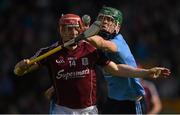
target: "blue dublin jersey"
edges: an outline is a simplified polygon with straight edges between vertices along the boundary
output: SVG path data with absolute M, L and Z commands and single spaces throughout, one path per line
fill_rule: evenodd
M 140 83 L 140 79 L 138 78 L 132 78 L 130 75 L 127 79 L 127 77 L 120 77 L 112 76 L 111 74 L 105 73 L 104 74 L 106 79 L 108 83 L 108 97 L 113 99 L 120 100 L 135 100 L 137 96 L 144 95 L 145 93 L 143 88 L 141 84 Z M 121 34 L 119 34 L 115 36 L 111 41 L 115 43 L 118 48 L 118 50 L 116 53 L 106 52 L 105 53 L 106 56 L 114 62 L 118 64 L 126 64 L 135 67 L 137 66 L 134 58 L 131 52 L 129 47 L 126 42 L 123 38 Z

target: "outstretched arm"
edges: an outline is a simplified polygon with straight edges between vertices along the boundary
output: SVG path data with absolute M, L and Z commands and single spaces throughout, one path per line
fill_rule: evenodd
M 170 70 L 166 68 L 160 67 L 156 67 L 149 69 L 145 69 L 135 68 L 128 65 L 122 64 L 115 64 L 115 63 L 111 61 L 108 65 L 103 68 L 107 71 L 107 72 L 112 74 L 116 76 L 132 77 L 143 78 L 147 77 L 156 78 L 162 76 L 169 76 L 170 74 Z

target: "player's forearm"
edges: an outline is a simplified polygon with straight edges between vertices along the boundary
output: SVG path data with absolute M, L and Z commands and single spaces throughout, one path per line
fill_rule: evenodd
M 132 67 L 128 65 L 122 64 L 115 64 L 114 62 L 110 62 L 104 69 L 109 73 L 116 76 L 121 77 L 121 76 L 128 77 L 134 77 L 143 78 L 149 76 L 150 76 L 149 70 L 147 69 L 140 69 Z
M 151 102 L 152 104 L 152 108 L 149 112 L 148 114 L 156 114 L 160 113 L 160 112 L 162 108 L 161 100 L 160 99 L 158 95 L 154 94 L 153 93 L 155 92 L 151 93 L 152 94 L 152 98 Z
M 86 40 L 93 45 L 95 47 L 99 49 L 101 49 L 111 52 L 116 52 L 117 50 L 117 48 L 115 44 L 110 41 L 106 40 L 105 40 L 100 36 L 97 35 L 90 37 Z
M 117 76 L 121 77 L 119 76 L 128 77 L 139 78 L 143 78 L 149 76 L 149 70 L 147 69 L 140 69 L 132 67 L 128 65 L 122 64 L 114 65 L 116 64 L 111 63 L 113 66 L 113 68 L 109 68 L 105 70 L 109 70 L 107 71 L 113 75 Z
M 109 73 L 116 76 L 132 77 L 136 78 L 134 77 L 141 78 L 149 77 L 152 78 L 156 78 L 162 76 L 166 77 L 170 75 L 171 71 L 169 69 L 161 67 L 156 67 L 148 69 L 145 69 L 135 68 L 128 65 L 122 64 L 115 64 L 115 63 L 111 61 L 104 69 Z
M 149 70 L 147 69 L 141 69 L 132 67 L 128 65 L 123 64 L 119 64 L 117 65 L 118 67 L 117 75 L 128 77 L 134 77 L 143 78 L 149 76 Z
M 151 109 L 153 110 L 151 110 L 146 114 L 157 114 L 161 112 L 161 107 L 160 106 L 156 106 Z

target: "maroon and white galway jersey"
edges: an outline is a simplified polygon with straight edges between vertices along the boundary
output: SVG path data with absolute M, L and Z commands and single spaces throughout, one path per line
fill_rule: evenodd
M 71 51 L 65 48 L 43 60 L 40 63 L 41 65 L 45 65 L 49 68 L 50 72 L 51 77 L 52 75 L 54 86 L 56 91 L 57 99 L 57 104 L 75 109 L 78 109 L 87 107 L 96 104 L 96 84 L 95 65 L 97 64 L 103 66 L 108 64 L 109 60 L 98 52 L 93 46 L 86 42 L 81 41 L 83 42 L 79 42 L 78 46 L 75 50 Z M 33 58 L 44 53 L 58 45 L 58 43 L 55 44 L 50 47 L 44 48 L 43 48 L 39 51 L 36 54 Z

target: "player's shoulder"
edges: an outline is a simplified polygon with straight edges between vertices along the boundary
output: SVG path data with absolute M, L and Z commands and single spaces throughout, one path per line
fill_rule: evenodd
M 121 45 L 119 46 L 123 45 L 127 45 L 126 41 L 125 40 L 121 34 L 117 34 L 111 41 L 118 45 L 118 46 Z
M 114 40 L 124 40 L 123 36 L 121 35 L 123 34 L 118 33 L 120 34 L 116 34 L 113 39 Z

